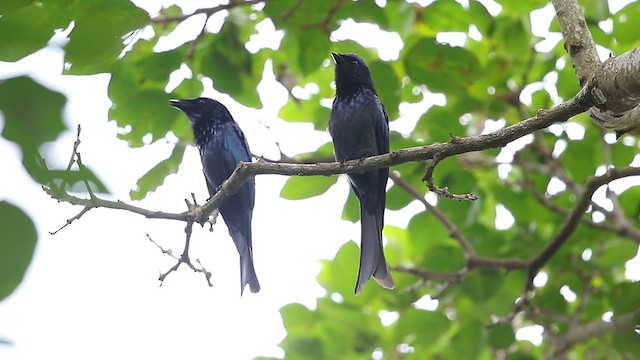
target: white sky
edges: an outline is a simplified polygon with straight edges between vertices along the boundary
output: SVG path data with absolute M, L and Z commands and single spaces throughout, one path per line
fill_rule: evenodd
M 104 209 L 93 210 L 56 236 L 48 235 L 81 209 L 51 200 L 23 170 L 17 146 L 0 138 L 0 166 L 9 176 L 0 176 L 0 199 L 19 205 L 36 221 L 39 239 L 35 255 L 24 282 L 12 296 L 0 303 L 0 337 L 15 342 L 9 347 L 0 345 L 0 358 L 13 360 L 51 358 L 79 359 L 148 358 L 162 359 L 204 358 L 244 359 L 260 355 L 279 356 L 283 353 L 276 345 L 285 335 L 278 309 L 289 302 L 300 302 L 312 308 L 324 291 L 315 281 L 320 259 L 331 259 L 340 246 L 351 239 L 359 239 L 359 225 L 339 220 L 349 189 L 344 177 L 323 196 L 303 201 L 286 201 L 278 196 L 286 177 L 259 175 L 253 225 L 255 265 L 262 287 L 258 295 L 246 291 L 242 299 L 239 295 L 239 269 L 237 253 L 222 222 L 212 232 L 197 227 L 192 239 L 191 258 L 199 258 L 213 274 L 213 287 L 209 289 L 203 277 L 183 266 L 159 287 L 158 274 L 174 265 L 174 260 L 161 253 L 146 237 L 146 232 L 157 242 L 179 254 L 184 240 L 183 223 L 145 219 L 133 214 Z M 65 121 L 71 130 L 47 147 L 50 165 L 64 166 L 69 158 L 77 124 L 82 124 L 81 151 L 85 164 L 93 169 L 112 191 L 114 197 L 126 200 L 137 179 L 170 152 L 171 146 L 162 142 L 139 149 L 132 149 L 117 139 L 115 123 L 108 121 L 107 76 L 59 76 L 63 58 L 59 49 L 45 49 L 14 64 L 0 63 L 0 79 L 26 73 L 45 85 L 66 94 L 69 100 L 65 109 Z M 260 110 L 243 108 L 226 96 L 209 89 L 204 93 L 226 104 L 245 132 L 254 153 L 270 157 L 276 156 L 275 139 L 290 154 L 312 150 L 330 139 L 327 133 L 314 131 L 302 124 L 291 124 L 278 119 L 276 114 L 286 100 L 286 94 L 269 72 L 259 89 L 262 96 L 270 96 L 270 106 Z M 165 184 L 139 205 L 175 212 L 184 210 L 184 200 L 192 191 L 203 201 L 207 195 L 197 150 L 190 146 L 178 173 L 167 178 Z M 375 46 L 383 36 L 387 45 L 378 49 L 382 60 L 396 59 L 402 46 L 400 39 L 369 26 L 355 30 L 356 37 L 363 33 L 376 33 L 377 42 L 364 45 Z M 432 102 L 401 106 L 403 118 L 391 124 L 398 131 L 412 129 L 418 117 Z M 387 211 L 386 223 L 403 227 L 421 205 L 413 204 L 399 212 Z M 272 40 L 273 31 L 267 24 L 264 28 L 266 45 Z M 344 32 L 333 33 L 334 39 L 344 39 Z M 356 272 L 345 274 L 355 282 Z M 425 308 L 434 308 L 427 298 Z

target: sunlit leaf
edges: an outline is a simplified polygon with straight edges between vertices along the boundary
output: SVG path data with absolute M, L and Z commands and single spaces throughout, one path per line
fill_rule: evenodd
M 337 181 L 337 176 L 314 176 L 310 177 L 294 176 L 290 176 L 281 191 L 280 196 L 290 200 L 298 200 L 312 197 L 323 194 Z
M 125 46 L 123 41 L 131 36 L 135 36 L 134 32 L 146 24 L 149 19 L 148 13 L 137 7 L 127 0 L 96 0 L 80 2 L 75 10 L 75 25 L 70 36 L 70 41 L 65 48 L 65 61 L 71 64 L 67 71 L 73 74 L 88 74 L 107 71 L 112 63 L 116 62 Z
M 133 200 L 141 200 L 149 193 L 154 191 L 165 182 L 164 181 L 168 175 L 176 173 L 184 155 L 185 147 L 180 145 L 175 146 L 170 156 L 166 159 L 157 164 L 141 177 L 136 184 L 136 188 L 130 191 L 130 195 Z
M 69 25 L 70 19 L 66 11 L 61 10 L 66 6 L 51 1 L 39 2 L 24 0 L 3 1 L 0 5 L 0 47 L 0 61 L 16 61 L 44 47 L 54 34 L 54 30 L 65 28 Z

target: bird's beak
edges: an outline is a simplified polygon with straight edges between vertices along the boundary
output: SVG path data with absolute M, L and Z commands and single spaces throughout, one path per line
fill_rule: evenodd
M 344 56 L 335 52 L 331 52 L 333 58 L 336 64 L 344 62 L 343 57 Z
M 188 102 L 184 100 L 172 99 L 169 101 L 169 105 L 170 105 L 178 109 L 185 111 L 189 106 L 188 107 Z

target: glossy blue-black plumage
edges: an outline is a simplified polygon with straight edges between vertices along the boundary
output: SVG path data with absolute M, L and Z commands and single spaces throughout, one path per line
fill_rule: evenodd
M 171 100 L 170 104 L 186 113 L 190 120 L 193 130 L 195 141 L 199 150 L 208 189 L 211 196 L 215 194 L 224 181 L 231 175 L 239 162 L 251 162 L 251 155 L 243 133 L 225 106 L 217 101 L 207 98 L 197 98 L 188 100 Z M 255 198 L 255 182 L 252 176 L 236 193 L 226 200 L 220 208 L 220 212 L 226 224 L 240 256 L 241 276 L 241 294 L 248 283 L 252 292 L 259 292 L 260 286 L 253 266 L 251 224 Z
M 364 158 L 389 152 L 389 133 L 387 112 L 377 96 L 368 66 L 361 58 L 353 54 L 340 54 L 332 53 L 336 64 L 335 72 L 336 92 L 329 123 L 329 131 L 333 139 L 335 158 L 340 161 Z M 394 282 L 388 269 L 383 251 L 382 236 L 386 195 L 386 187 L 389 169 L 383 168 L 360 174 L 353 173 L 348 175 L 352 189 L 360 201 L 361 227 L 361 251 L 359 271 L 355 292 L 359 293 L 367 281 L 373 276 L 380 285 L 386 288 L 394 288 Z

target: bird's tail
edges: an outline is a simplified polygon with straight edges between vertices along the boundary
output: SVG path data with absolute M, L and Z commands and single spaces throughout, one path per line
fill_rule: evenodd
M 368 212 L 361 206 L 361 252 L 358 278 L 354 294 L 358 294 L 362 289 L 367 281 L 373 276 L 381 286 L 388 289 L 392 289 L 395 285 L 390 272 L 387 266 L 382 243 L 383 214 L 378 211 L 372 213 Z
M 250 226 L 239 228 L 233 227 L 229 227 L 229 233 L 234 242 L 240 258 L 241 293 L 242 295 L 247 284 L 249 284 L 251 292 L 256 293 L 260 290 L 260 287 L 254 267 L 251 243 L 251 230 Z
M 243 292 L 246 285 L 249 284 L 251 293 L 256 293 L 260 290 L 260 286 L 254 267 L 252 254 L 251 250 L 247 249 L 249 250 L 240 254 L 240 264 L 241 286 L 241 296 Z

